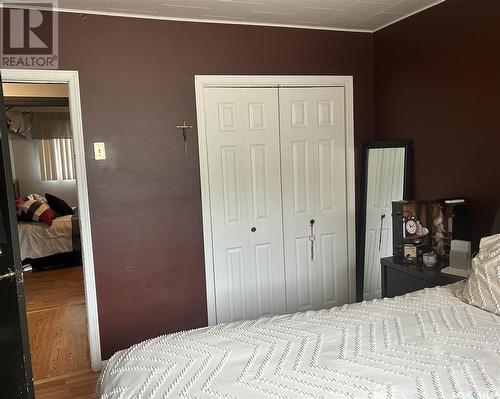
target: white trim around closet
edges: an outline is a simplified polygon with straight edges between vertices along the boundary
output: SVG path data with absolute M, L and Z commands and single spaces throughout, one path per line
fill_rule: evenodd
M 355 167 L 353 93 L 353 76 L 251 76 L 243 75 L 195 75 L 195 84 L 199 154 L 201 187 L 202 216 L 203 224 L 206 287 L 208 325 L 216 324 L 215 282 L 214 275 L 210 197 L 206 131 L 204 109 L 204 89 L 208 87 L 324 87 L 330 86 L 339 87 L 344 87 L 345 92 L 346 144 L 346 188 L 348 259 L 349 291 L 349 302 L 356 302 L 356 257 L 355 234 Z
M 79 81 L 78 72 L 61 70 L 0 69 L 3 82 L 24 83 L 66 83 L 68 87 L 69 104 L 71 124 L 73 134 L 75 157 L 76 177 L 81 235 L 86 308 L 91 367 L 93 371 L 100 371 L 103 365 L 101 354 L 98 314 L 93 253 L 87 180 L 81 107 Z

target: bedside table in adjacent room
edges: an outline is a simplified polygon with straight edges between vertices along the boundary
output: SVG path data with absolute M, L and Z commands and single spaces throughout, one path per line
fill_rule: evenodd
M 392 297 L 401 295 L 421 289 L 450 284 L 464 279 L 463 277 L 445 274 L 440 271 L 445 265 L 437 265 L 432 268 L 421 265 L 409 264 L 405 264 L 396 261 L 391 257 L 381 259 L 381 279 L 382 297 Z

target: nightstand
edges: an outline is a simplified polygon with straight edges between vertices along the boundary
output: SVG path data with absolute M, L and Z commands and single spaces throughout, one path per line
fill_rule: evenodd
M 463 277 L 444 274 L 440 270 L 447 265 L 438 265 L 432 269 L 422 265 L 404 264 L 401 262 L 397 262 L 391 257 L 381 259 L 381 279 L 382 297 L 392 297 L 401 295 L 421 289 L 450 284 L 464 279 Z

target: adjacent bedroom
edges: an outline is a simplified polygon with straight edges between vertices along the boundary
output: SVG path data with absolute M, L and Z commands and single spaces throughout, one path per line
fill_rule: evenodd
M 73 138 L 71 126 L 67 84 L 15 83 L 3 83 L 3 90 L 18 224 L 17 225 L 21 262 L 23 267 L 29 338 L 32 358 L 34 384 L 89 368 L 89 361 L 78 206 L 77 179 L 75 168 Z

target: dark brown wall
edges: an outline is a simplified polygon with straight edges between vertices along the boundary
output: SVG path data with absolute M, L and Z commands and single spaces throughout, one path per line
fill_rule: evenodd
M 367 34 L 158 21 L 90 15 L 84 18 L 76 14 L 60 14 L 60 69 L 77 69 L 80 74 L 84 131 L 86 150 L 101 339 L 103 357 L 107 358 L 115 351 L 151 336 L 206 325 L 206 310 L 199 172 L 196 129 L 189 132 L 189 156 L 185 157 L 181 136 L 174 126 L 184 119 L 195 123 L 194 74 L 325 74 L 354 75 L 355 129 L 357 147 L 372 134 L 372 36 Z M 96 162 L 92 158 L 93 141 L 106 141 L 108 160 Z
M 414 184 L 415 196 L 422 199 L 453 196 L 466 197 L 470 205 L 472 236 L 475 242 L 490 231 L 496 209 L 500 204 L 500 174 L 498 165 L 500 146 L 500 2 L 496 0 L 448 0 L 441 4 L 375 33 L 374 38 L 374 66 L 375 76 L 374 103 L 374 136 L 378 139 L 407 138 L 415 141 Z

